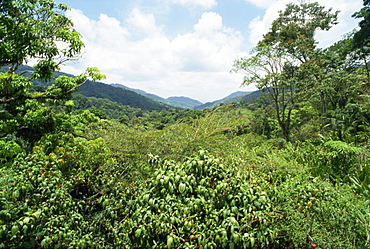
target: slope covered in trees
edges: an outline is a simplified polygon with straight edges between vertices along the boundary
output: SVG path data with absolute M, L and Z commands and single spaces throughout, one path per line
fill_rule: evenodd
M 103 98 L 126 105 L 147 110 L 157 110 L 157 111 L 168 108 L 169 106 L 158 102 L 146 97 L 132 91 L 114 87 L 101 83 L 96 83 L 88 81 L 84 86 L 80 87 L 78 92 L 83 95 L 88 97 Z
M 201 105 L 202 103 L 196 100 L 190 98 L 184 97 L 175 97 L 163 98 L 157 95 L 145 92 L 145 91 L 138 89 L 133 89 L 120 84 L 110 84 L 113 86 L 133 91 L 139 94 L 150 98 L 161 103 L 163 103 L 170 106 L 178 108 L 192 108 L 196 106 Z
M 203 110 L 207 108 L 211 109 L 221 105 L 224 104 L 230 104 L 234 103 L 239 102 L 245 99 L 249 101 L 250 100 L 254 97 L 260 97 L 261 95 L 255 92 L 247 92 L 239 91 L 234 93 L 233 93 L 228 96 L 219 100 L 217 100 L 200 105 L 194 107 L 194 109 L 199 110 Z
M 315 45 L 314 34 L 317 28 L 330 28 L 337 15 L 315 3 L 288 4 L 257 47 L 253 56 L 236 60 L 234 69 L 246 71 L 246 84 L 255 79 L 259 88 L 267 93 L 260 99 L 247 103 L 227 104 L 203 111 L 172 109 L 150 112 L 102 100 L 88 102 L 92 99 L 75 94 L 75 102 L 70 100 L 73 92 L 85 85 L 88 79 L 97 80 L 104 78 L 97 68 L 88 68 L 85 73 L 75 77 L 62 76 L 53 80 L 53 71 L 58 69 L 58 59 L 73 59 L 80 51 L 82 43 L 71 22 L 64 15 L 66 5 L 56 5 L 53 0 L 33 1 L 0 1 L 1 58 L 0 66 L 10 65 L 7 71 L 0 73 L 0 248 L 281 248 L 370 248 L 370 220 L 369 83 L 366 53 L 358 47 L 356 36 L 349 36 L 328 48 L 319 50 Z M 19 75 L 16 70 L 30 57 L 37 59 L 35 71 L 29 75 Z M 128 114 L 118 118 L 120 122 L 92 107 L 94 103 Z M 254 69 L 273 65 L 277 62 L 274 73 L 256 74 Z M 32 80 L 51 80 L 51 85 L 45 89 L 35 88 Z M 66 50 L 59 50 L 55 43 L 61 39 L 69 45 Z M 91 110 L 75 110 L 80 104 Z
M 105 99 L 125 105 L 150 111 L 153 110 L 160 110 L 165 109 L 171 106 L 155 101 L 150 98 L 141 95 L 133 91 L 127 90 L 122 88 L 116 89 L 118 88 L 102 83 L 98 82 L 94 82 L 87 80 L 85 84 L 80 86 L 77 92 L 82 95 L 87 97 L 91 97 Z M 35 86 L 38 86 L 37 90 L 44 91 L 46 87 L 52 85 L 53 80 L 45 80 L 36 78 L 32 78 L 32 81 Z M 32 72 L 35 72 L 35 69 L 29 66 L 24 65 L 20 65 L 15 72 L 23 75 L 30 78 L 32 77 Z M 61 76 L 74 77 L 73 75 L 68 74 L 61 72 L 53 72 L 51 79 L 55 79 Z M 9 66 L 9 64 L 0 68 L 0 72 L 6 72 Z

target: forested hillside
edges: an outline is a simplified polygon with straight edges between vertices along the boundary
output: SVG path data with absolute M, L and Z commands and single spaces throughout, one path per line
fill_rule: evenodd
M 262 97 L 203 110 L 177 109 L 144 109 L 123 105 L 122 100 L 115 99 L 117 90 L 106 95 L 110 100 L 98 98 L 99 80 L 106 78 L 97 68 L 91 67 L 77 76 L 54 76 L 61 62 L 77 59 L 83 45 L 81 37 L 65 14 L 68 6 L 56 4 L 54 0 L 0 1 L 0 66 L 7 68 L 0 75 L 0 248 L 251 248 L 370 248 L 370 159 L 369 44 L 370 1 L 365 0 L 363 8 L 353 15 L 359 19 L 359 29 L 329 47 L 322 49 L 316 46 L 315 34 L 317 30 L 327 30 L 336 24 L 338 13 L 314 3 L 287 4 L 249 56 L 235 59 L 234 70 L 246 73 L 244 84 L 256 84 Z M 31 58 L 35 61 L 34 70 L 26 75 L 17 70 Z M 87 97 L 76 93 L 85 87 L 91 87 Z M 47 87 L 34 86 L 36 81 L 51 82 Z M 62 50 L 58 44 L 59 40 L 67 44 Z
M 230 104 L 242 101 L 245 98 L 253 92 L 246 92 L 238 91 L 224 98 L 212 102 L 208 102 L 204 104 L 199 105 L 194 107 L 194 109 L 199 110 L 203 110 L 207 108 L 211 109 L 221 105 L 224 104 Z M 258 95 L 259 98 L 262 95 Z M 255 96 L 257 95 L 252 95 Z
M 154 110 L 158 111 L 169 108 L 172 106 L 155 101 L 150 98 L 141 95 L 133 91 L 121 88 L 117 89 L 116 87 L 102 83 L 98 82 L 94 82 L 87 80 L 85 84 L 81 85 L 78 90 L 77 93 L 87 97 L 91 97 L 108 100 L 107 102 L 112 101 L 121 104 L 125 106 L 129 106 L 134 108 L 138 108 L 149 111 Z M 49 80 L 39 79 L 31 76 L 35 69 L 29 66 L 25 65 L 20 65 L 15 72 L 29 78 L 32 78 L 32 83 L 36 86 L 35 91 L 45 91 L 46 87 L 47 87 L 53 84 L 53 80 L 61 76 L 74 77 L 73 75 L 57 71 L 52 73 L 52 78 Z M 8 65 L 0 67 L 0 72 L 6 72 L 8 69 Z M 101 102 L 103 100 L 97 100 Z
M 194 108 L 194 107 L 202 104 L 202 103 L 196 100 L 190 98 L 184 97 L 172 97 L 166 98 L 166 99 L 154 94 L 148 93 L 142 90 L 129 88 L 120 84 L 110 84 L 113 86 L 133 91 L 142 95 L 150 98 L 161 103 L 163 103 L 173 107 L 180 108 Z
M 116 102 L 133 107 L 140 108 L 146 110 L 156 110 L 158 111 L 164 109 L 169 108 L 169 106 L 158 102 L 146 97 L 132 91 L 114 87 L 102 83 L 87 81 L 84 85 L 79 88 L 78 93 L 88 97 L 104 98 Z

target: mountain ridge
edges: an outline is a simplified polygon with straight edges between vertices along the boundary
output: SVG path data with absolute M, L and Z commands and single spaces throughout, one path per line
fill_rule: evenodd
M 243 98 L 244 97 L 252 93 L 254 91 L 238 91 L 233 93 L 221 99 L 210 102 L 194 107 L 194 109 L 199 110 L 208 109 L 206 108 L 211 109 L 218 106 L 222 104 L 229 104 L 241 101 Z
M 149 93 L 143 90 L 131 88 L 121 84 L 116 83 L 112 83 L 113 86 L 134 91 L 145 96 L 166 104 L 176 107 L 183 108 L 188 108 L 198 110 L 202 110 L 207 108 L 211 109 L 222 104 L 229 104 L 241 101 L 246 99 L 249 100 L 248 95 L 258 91 L 236 91 L 221 99 L 212 101 L 212 102 L 203 103 L 197 100 L 188 97 L 182 96 L 173 96 L 166 98 L 161 97 L 155 94 Z M 252 96 L 260 96 L 258 94 Z
M 260 96 L 259 91 L 237 91 L 221 99 L 205 103 L 199 101 L 185 96 L 173 96 L 166 98 L 161 97 L 155 94 L 145 92 L 144 90 L 130 88 L 121 84 L 115 83 L 110 84 L 106 83 L 87 81 L 84 85 L 80 87 L 76 94 L 80 94 L 87 97 L 91 97 L 107 99 L 120 104 L 151 111 L 155 110 L 158 111 L 171 108 L 196 109 L 195 110 L 211 109 L 222 104 L 228 104 L 251 99 Z M 29 77 L 34 69 L 26 65 L 22 65 L 18 71 L 28 71 L 24 76 Z M 52 81 L 45 82 L 37 80 L 32 82 L 34 82 L 35 86 L 44 87 L 51 85 Z M 71 74 L 58 71 L 54 73 L 54 78 L 64 75 L 70 77 L 75 77 Z M 6 71 L 6 67 L 1 67 L 0 71 Z
M 148 93 L 146 91 L 139 89 L 131 88 L 121 84 L 115 83 L 113 83 L 109 85 L 111 85 L 115 87 L 130 90 L 147 97 L 152 98 L 152 99 L 171 106 L 181 108 L 188 108 L 192 109 L 196 106 L 203 104 L 203 103 L 197 100 L 193 99 L 189 97 L 181 96 L 172 96 L 168 98 L 164 98 L 157 95 L 156 94 Z
M 117 88 L 108 84 L 100 82 L 93 82 L 88 80 L 85 84 L 79 87 L 78 91 L 73 94 L 82 94 L 87 97 L 92 97 L 106 99 L 119 103 L 123 105 L 127 105 L 135 108 L 139 108 L 150 111 L 156 110 L 157 111 L 174 107 L 157 101 L 156 101 L 151 98 L 141 95 L 133 91 L 122 89 Z M 54 74 L 53 79 L 49 81 L 36 80 L 32 80 L 33 84 L 38 87 L 38 90 L 42 90 L 53 83 L 54 79 L 60 76 L 74 77 L 74 75 L 59 71 L 55 71 Z M 17 69 L 16 73 L 26 72 L 22 75 L 31 79 L 31 72 L 34 71 L 34 68 L 27 65 L 22 65 Z M 0 68 L 0 72 L 7 72 L 7 66 L 6 66 Z

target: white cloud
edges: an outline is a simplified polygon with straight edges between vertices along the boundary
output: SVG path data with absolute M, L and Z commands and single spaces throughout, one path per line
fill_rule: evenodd
M 244 43 L 249 42 L 249 47 L 253 47 L 269 29 L 273 20 L 278 16 L 278 11 L 284 9 L 289 0 L 244 0 L 266 10 L 264 15 L 256 18 L 249 24 L 249 34 L 247 42 L 240 32 L 225 26 L 221 15 L 215 12 L 204 12 L 193 25 L 191 30 L 171 37 L 165 34 L 165 28 L 159 25 L 154 15 L 145 13 L 139 8 L 134 8 L 126 18 L 120 21 L 102 13 L 97 20 L 91 20 L 78 10 L 73 9 L 68 13 L 76 25 L 76 29 L 82 34 L 86 46 L 84 50 L 83 57 L 77 64 L 67 64 L 62 70 L 75 74 L 81 73 L 87 66 L 97 66 L 108 76 L 106 83 L 121 83 L 130 87 L 137 88 L 166 97 L 176 95 L 184 95 L 203 101 L 210 101 L 224 97 L 232 92 L 237 90 L 243 80 L 243 74 L 229 74 L 233 61 L 246 55 Z M 342 35 L 356 27 L 359 20 L 354 19 L 350 16 L 362 7 L 362 0 L 330 0 L 318 0 L 320 4 L 340 10 L 339 23 L 328 32 L 317 32 L 317 38 L 322 46 L 327 46 L 340 39 Z M 209 9 L 217 4 L 215 0 L 169 0 L 165 3 L 178 4 L 190 7 Z M 250 90 L 246 86 L 240 90 Z M 299 4 L 300 0 L 293 1 Z
M 98 21 L 91 20 L 83 14 L 81 10 L 72 9 L 69 13 L 69 15 L 73 20 L 76 29 L 82 33 L 86 45 L 89 45 L 89 43 L 96 43 L 100 45 L 113 46 L 125 42 L 129 34 L 126 28 L 122 27 L 120 22 L 117 19 L 109 17 L 105 14 L 100 14 Z
M 211 8 L 216 6 L 217 4 L 216 0 L 169 0 L 169 2 L 177 4 L 180 4 L 186 6 L 191 6 L 200 7 L 206 9 L 211 9 Z
M 285 0 L 271 1 L 266 0 L 262 2 L 269 2 L 268 6 L 263 17 L 258 16 L 250 22 L 249 27 L 250 30 L 249 35 L 249 41 L 254 47 L 257 43 L 257 42 L 263 39 L 263 34 L 266 34 L 269 30 L 273 21 L 278 17 L 278 11 L 284 9 L 284 7 L 288 1 L 289 0 Z M 254 2 L 258 2 L 258 0 L 257 1 L 251 0 L 246 0 L 249 1 Z
M 155 19 L 154 15 L 150 14 L 145 14 L 138 9 L 139 8 L 134 8 L 126 21 L 131 30 L 137 34 L 140 34 L 144 36 L 151 37 L 160 36 L 162 32 L 162 29 L 156 25 Z
M 223 26 L 222 21 L 222 17 L 218 14 L 214 12 L 206 12 L 202 14 L 201 18 L 198 23 L 194 25 L 194 28 L 197 32 L 202 33 L 207 33 L 215 31 L 221 30 Z
M 133 9 L 127 19 L 121 23 L 116 19 L 101 14 L 97 21 L 88 19 L 81 11 L 73 10 L 68 14 L 76 24 L 76 29 L 83 35 L 85 43 L 84 55 L 78 64 L 66 65 L 63 70 L 73 73 L 82 72 L 87 66 L 98 66 L 103 73 L 107 75 L 106 83 L 121 83 L 127 86 L 140 89 L 167 97 L 177 95 L 184 95 L 203 101 L 211 101 L 224 97 L 237 89 L 242 81 L 242 75 L 229 73 L 234 60 L 246 54 L 241 50 L 243 38 L 239 32 L 224 26 L 220 15 L 213 12 L 204 12 L 190 33 L 180 34 L 173 38 L 168 38 L 157 24 L 154 16 L 142 13 L 139 9 Z
M 317 39 L 322 47 L 326 47 L 339 40 L 345 34 L 357 27 L 358 20 L 351 17 L 353 13 L 361 9 L 362 5 L 362 0 L 316 0 L 319 4 L 324 6 L 327 8 L 333 8 L 333 11 L 340 10 L 338 18 L 339 24 L 335 26 L 328 32 L 317 32 Z M 254 46 L 263 38 L 263 34 L 266 34 L 271 26 L 272 21 L 278 17 L 278 11 L 284 9 L 286 4 L 292 2 L 297 4 L 301 1 L 295 0 L 244 0 L 256 6 L 266 9 L 263 17 L 259 16 L 252 21 L 249 26 L 250 31 L 249 42 Z

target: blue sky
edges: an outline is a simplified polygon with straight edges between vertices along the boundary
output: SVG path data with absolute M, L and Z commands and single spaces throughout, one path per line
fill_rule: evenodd
M 278 11 L 291 1 L 287 0 L 109 0 L 105 1 L 97 0 L 60 0 L 56 2 L 68 4 L 72 9 L 67 14 L 73 21 L 77 30 L 82 34 L 85 47 L 79 62 L 68 63 L 62 67 L 63 71 L 75 74 L 83 72 L 86 67 L 93 66 L 99 67 L 103 73 L 107 75 L 106 83 L 119 83 L 132 88 L 138 88 L 163 97 L 178 96 L 184 96 L 193 98 L 203 102 L 211 101 L 222 98 L 236 91 L 256 90 L 253 86 L 239 88 L 243 80 L 243 73 L 231 74 L 232 64 L 234 60 L 248 55 L 249 52 L 269 29 L 271 23 L 277 16 Z M 325 47 L 340 39 L 342 35 L 357 27 L 358 20 L 352 19 L 351 15 L 362 7 L 362 0 L 318 0 L 319 4 L 341 11 L 338 24 L 328 32 L 317 32 L 317 38 L 321 46 Z M 298 0 L 292 0 L 298 4 Z

